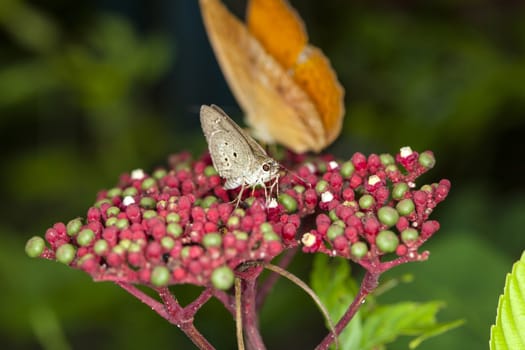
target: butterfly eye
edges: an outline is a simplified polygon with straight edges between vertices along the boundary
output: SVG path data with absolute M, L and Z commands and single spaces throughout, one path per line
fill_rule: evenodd
M 266 163 L 267 164 L 263 164 L 262 169 L 266 172 L 268 172 L 270 169 L 270 165 Z

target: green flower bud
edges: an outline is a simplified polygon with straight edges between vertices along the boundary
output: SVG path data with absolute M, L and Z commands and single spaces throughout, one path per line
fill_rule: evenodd
M 114 217 L 110 217 L 106 220 L 105 225 L 105 227 L 115 226 L 118 220 L 117 217 L 112 216 Z
M 158 169 L 154 171 L 153 176 L 156 180 L 160 180 L 161 179 L 165 176 L 167 175 L 167 171 L 164 169 Z
M 389 154 L 382 154 L 378 157 L 380 157 L 380 160 L 383 165 L 386 166 L 393 164 L 395 164 L 395 160 L 393 156 Z
M 435 158 L 432 153 L 427 151 L 420 154 L 418 160 L 419 164 L 423 166 L 428 169 L 433 168 L 436 162 Z
M 169 223 L 175 223 L 180 221 L 180 215 L 177 213 L 176 213 L 173 212 L 166 215 L 166 222 Z
M 431 186 L 427 184 L 421 186 L 420 190 L 425 192 L 430 193 L 432 192 L 432 186 Z
M 327 237 L 331 240 L 335 239 L 338 236 L 342 235 L 344 232 L 344 228 L 339 225 L 333 224 L 328 228 L 327 233 Z
M 213 166 L 207 166 L 204 170 L 204 174 L 206 177 L 210 177 L 210 176 L 218 174 L 216 170 Z
M 130 196 L 134 196 L 138 194 L 138 190 L 134 187 L 129 187 L 125 189 L 124 190 L 122 194 L 123 197 Z
M 140 253 L 142 250 L 142 246 L 137 242 L 131 242 L 127 250 L 131 253 Z
M 383 230 L 385 231 L 380 231 L 376 237 L 376 242 L 377 246 L 382 252 L 386 253 L 390 253 L 395 251 L 399 244 L 399 240 L 397 236 L 394 232 L 387 230 Z
M 143 212 L 143 219 L 150 219 L 155 217 L 159 214 L 154 210 L 150 209 Z
M 107 204 L 112 204 L 110 200 L 108 199 L 102 199 L 98 201 L 94 204 L 95 207 L 100 208 L 102 204 L 109 203 Z
M 109 217 L 116 216 L 120 213 L 120 209 L 119 208 L 115 206 L 110 206 L 106 211 L 106 215 Z
M 214 203 L 218 201 L 217 197 L 210 195 L 211 196 L 206 196 L 202 201 L 202 207 L 204 208 L 208 208 Z
M 260 225 L 260 229 L 262 233 L 273 232 L 273 226 L 269 223 L 265 222 Z
M 127 239 L 123 239 L 119 241 L 118 245 L 122 247 L 124 250 L 128 250 L 130 247 L 132 243 L 131 240 Z
M 234 282 L 235 277 L 233 272 L 230 268 L 226 266 L 222 266 L 215 269 L 212 273 L 211 277 L 211 281 L 214 287 L 221 290 L 227 290 L 231 288 Z
M 419 235 L 418 231 L 412 228 L 407 228 L 401 232 L 401 240 L 405 243 L 409 243 L 417 240 L 419 236 Z
M 235 216 L 230 216 L 227 221 L 227 222 L 226 226 L 231 228 L 235 228 L 239 227 L 240 223 L 240 221 L 239 217 Z
M 87 246 L 91 244 L 95 238 L 95 234 L 93 230 L 89 229 L 82 229 L 84 230 L 80 231 L 76 238 L 77 242 L 80 246 Z
M 168 268 L 164 266 L 156 266 L 153 270 L 150 278 L 151 284 L 157 287 L 162 287 L 168 285 L 170 278 L 170 272 Z
M 174 239 L 172 237 L 168 236 L 163 236 L 165 237 L 162 237 L 160 242 L 162 247 L 166 249 L 166 250 L 170 250 L 174 247 L 175 243 Z
M 188 246 L 184 246 L 181 250 L 180 256 L 184 259 L 189 257 L 190 251 L 190 247 Z
M 286 211 L 286 212 L 291 213 L 296 211 L 298 206 L 298 204 L 295 198 L 287 194 L 280 194 L 278 198 L 279 203 L 281 203 L 284 207 Z
M 44 239 L 38 236 L 33 236 L 32 238 L 28 240 L 25 246 L 25 251 L 28 256 L 33 258 L 38 257 L 41 255 L 45 248 L 45 243 Z
M 359 202 L 359 207 L 363 209 L 369 209 L 375 204 L 375 200 L 371 195 L 367 194 L 364 195 L 359 198 L 358 204 Z
M 404 199 L 397 203 L 396 208 L 400 215 L 405 216 L 410 214 L 414 212 L 415 208 L 415 205 L 412 199 Z
M 274 232 L 265 232 L 263 235 L 263 239 L 266 241 L 280 241 L 280 237 Z
M 248 235 L 246 232 L 240 231 L 234 231 L 234 236 L 235 234 L 236 239 L 241 240 L 247 240 L 249 236 Z M 273 232 L 272 230 L 271 232 Z
M 150 177 L 151 178 L 148 178 L 144 179 L 141 185 L 141 187 L 143 190 L 147 190 L 152 188 L 156 185 L 156 181 L 155 179 Z
M 155 208 L 156 204 L 156 202 L 153 198 L 149 197 L 142 197 L 140 200 L 139 205 L 144 208 L 147 209 L 151 209 Z
M 122 230 L 129 227 L 129 223 L 128 219 L 124 218 L 120 218 L 122 219 L 118 219 L 116 223 L 116 227 L 120 230 Z
M 398 171 L 399 171 L 399 169 L 396 164 L 390 164 L 385 167 L 386 174 L 387 173 L 394 173 Z
M 107 198 L 111 198 L 120 196 L 122 194 L 122 190 L 120 188 L 116 187 L 107 191 Z
M 377 215 L 380 222 L 390 227 L 394 225 L 398 222 L 399 218 L 399 214 L 394 208 L 390 207 L 383 207 L 378 210 L 378 211 Z
M 241 208 L 237 208 L 233 211 L 232 215 L 234 215 L 240 217 L 244 217 L 246 214 L 245 210 Z
M 94 252 L 98 255 L 104 255 L 108 252 L 109 248 L 109 245 L 107 241 L 103 239 L 100 239 L 96 241 L 93 247 Z
M 366 243 L 359 241 L 351 245 L 350 249 L 351 255 L 358 259 L 359 259 L 365 256 L 368 252 L 368 248 L 366 244 Z
M 71 263 L 74 259 L 76 255 L 76 250 L 74 246 L 70 244 L 64 244 L 56 249 L 56 260 L 60 262 L 67 265 Z
M 70 220 L 67 225 L 66 228 L 66 232 L 69 236 L 73 236 L 77 235 L 80 231 L 82 227 L 82 222 L 80 218 L 75 218 L 77 219 Z
M 402 182 L 400 183 L 395 184 L 392 190 L 392 198 L 396 200 L 399 200 L 403 198 L 406 193 L 409 189 L 409 188 L 408 184 Z
M 323 180 L 320 180 L 316 185 L 315 189 L 318 194 L 324 193 L 328 189 L 329 185 L 327 181 Z
M 347 161 L 341 165 L 340 173 L 343 177 L 344 178 L 348 178 L 354 173 L 355 169 L 355 168 L 354 164 L 350 161 Z
M 220 234 L 218 233 L 212 232 L 214 233 L 208 233 L 203 236 L 202 242 L 203 246 L 207 248 L 214 247 L 219 247 L 222 243 L 222 238 Z
M 300 185 L 295 185 L 293 188 L 293 190 L 297 193 L 301 194 L 305 192 L 306 188 L 304 186 Z
M 181 225 L 177 223 L 171 223 L 166 226 L 166 232 L 176 238 L 180 236 L 183 232 L 183 229 Z

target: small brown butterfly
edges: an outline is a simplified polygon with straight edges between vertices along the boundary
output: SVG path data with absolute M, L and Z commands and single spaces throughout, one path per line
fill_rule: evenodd
M 244 131 L 221 109 L 215 105 L 202 105 L 200 112 L 200 121 L 208 146 L 213 165 L 221 177 L 227 179 L 223 187 L 230 190 L 242 186 L 236 201 L 239 204 L 243 192 L 246 187 L 254 187 L 261 184 L 265 191 L 265 197 L 268 203 L 268 195 L 265 183 L 273 180 L 269 194 L 278 183 L 280 164 L 268 155 L 264 149 L 249 135 Z

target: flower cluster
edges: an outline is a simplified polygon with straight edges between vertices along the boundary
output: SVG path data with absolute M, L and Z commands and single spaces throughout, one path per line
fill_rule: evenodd
M 301 236 L 304 252 L 321 252 L 354 260 L 367 269 L 379 273 L 403 262 L 426 260 L 429 252 L 418 253 L 419 247 L 439 229 L 439 222 L 428 219 L 436 205 L 445 199 L 450 189 L 450 182 L 446 180 L 416 188 L 415 179 L 435 165 L 435 159 L 431 151 L 427 151 L 419 154 L 404 146 L 395 157 L 388 154 L 364 156 L 361 152 L 354 154 L 350 160 L 341 164 L 336 162 L 328 162 L 330 169 L 322 174 L 320 180 L 316 182 L 315 189 L 320 199 L 318 206 L 320 210 L 315 218 L 315 227 Z M 311 169 L 300 169 L 299 174 L 307 174 Z M 389 253 L 392 259 L 388 259 Z
M 170 157 L 170 169 L 158 169 L 151 174 L 138 170 L 122 175 L 118 186 L 99 193 L 95 205 L 88 209 L 85 219 L 76 218 L 66 223 L 57 223 L 46 231 L 45 240 L 37 236 L 30 239 L 26 246 L 27 255 L 56 260 L 87 272 L 95 279 L 160 286 L 185 283 L 228 289 L 232 285 L 236 269 L 248 262 L 268 262 L 286 249 L 302 246 L 303 252 L 318 252 L 354 260 L 366 268 L 379 272 L 403 262 L 427 259 L 428 252 L 418 253 L 419 247 L 440 228 L 437 221 L 427 220 L 434 207 L 447 196 L 450 186 L 449 180 L 416 188 L 415 179 L 435 165 L 434 155 L 428 151 L 418 154 L 406 146 L 396 156 L 355 153 L 347 162 L 340 162 L 329 156 L 310 158 L 290 154 L 280 161 L 291 169 L 279 178 L 278 195 L 267 203 L 264 189 L 247 190 L 238 208 L 234 201 L 240 189 L 226 191 L 208 156 L 195 160 L 185 153 Z

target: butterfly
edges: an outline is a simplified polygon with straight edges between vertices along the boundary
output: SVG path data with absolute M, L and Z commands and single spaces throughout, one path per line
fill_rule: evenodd
M 200 121 L 208 146 L 213 165 L 221 177 L 226 179 L 224 189 L 233 189 L 242 187 L 235 202 L 238 206 L 245 188 L 260 185 L 264 188 L 266 200 L 268 204 L 268 195 L 265 183 L 273 181 L 269 194 L 278 183 L 280 164 L 269 156 L 261 145 L 260 145 L 248 134 L 237 125 L 222 109 L 215 105 L 202 105 L 200 112 Z
M 246 24 L 230 13 L 220 0 L 200 0 L 201 11 L 208 36 L 223 73 L 234 95 L 245 114 L 247 124 L 253 131 L 255 137 L 266 143 L 279 143 L 298 153 L 309 151 L 319 152 L 334 141 L 341 131 L 344 109 L 343 100 L 344 92 L 328 60 L 318 48 L 308 44 L 308 38 L 302 20 L 285 0 L 249 0 L 247 8 Z

